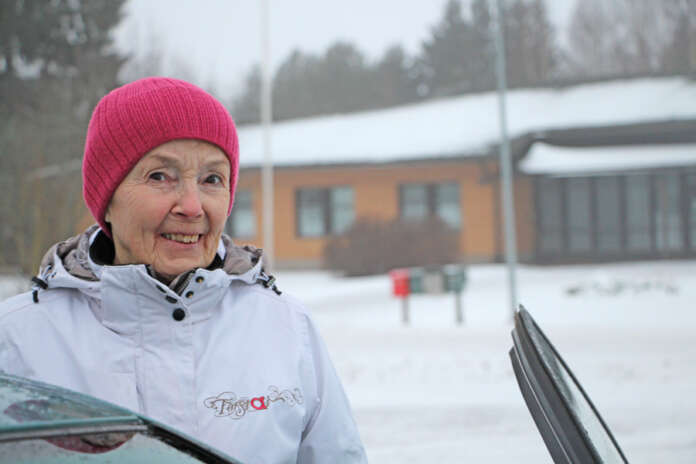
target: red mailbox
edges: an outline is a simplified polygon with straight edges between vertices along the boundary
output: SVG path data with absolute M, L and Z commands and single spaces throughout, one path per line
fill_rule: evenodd
M 396 269 L 389 272 L 390 277 L 392 282 L 392 291 L 394 296 L 404 298 L 408 296 L 410 292 L 409 283 L 409 271 L 406 269 Z

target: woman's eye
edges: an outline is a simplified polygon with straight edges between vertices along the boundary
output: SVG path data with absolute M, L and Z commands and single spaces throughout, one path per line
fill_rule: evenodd
M 213 174 L 206 177 L 205 182 L 211 184 L 222 184 L 222 177 L 216 174 Z
M 154 172 L 150 174 L 148 178 L 155 181 L 162 181 L 166 180 L 166 177 L 164 173 L 160 172 Z

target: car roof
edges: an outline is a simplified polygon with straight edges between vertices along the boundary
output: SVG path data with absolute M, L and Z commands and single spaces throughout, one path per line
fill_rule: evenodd
M 143 428 L 144 424 L 140 417 L 127 410 L 97 399 L 55 386 L 10 375 L 0 373 L 0 441 L 16 435 L 29 434 L 56 428 L 76 428 L 99 431 L 118 429 L 136 429 Z

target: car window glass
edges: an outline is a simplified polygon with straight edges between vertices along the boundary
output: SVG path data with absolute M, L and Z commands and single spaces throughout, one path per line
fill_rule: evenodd
M 45 439 L 35 439 L 5 442 L 0 443 L 0 455 L 3 462 L 11 462 L 17 464 L 57 464 L 78 462 L 88 464 L 100 464 L 125 462 L 130 463 L 158 464 L 170 463 L 175 464 L 200 463 L 201 461 L 163 442 L 157 438 L 146 433 L 136 433 L 135 435 L 127 434 L 127 439 L 117 446 L 113 447 L 118 441 L 114 434 L 102 434 L 75 436 L 53 437 L 49 440 Z M 106 450 L 93 451 L 103 445 L 107 446 Z
M 530 336 L 542 359 L 565 401 L 581 427 L 583 428 L 595 450 L 603 462 L 609 464 L 616 463 L 621 464 L 625 462 L 599 418 L 572 376 L 568 371 L 564 363 L 558 357 L 554 349 L 534 323 L 527 324 Z
M 94 411 L 90 409 L 84 408 L 71 402 L 64 401 L 59 398 L 54 398 L 50 400 L 39 399 L 22 401 L 14 403 L 8 406 L 3 412 L 6 416 L 11 418 L 18 422 L 43 421 L 50 421 L 76 419 L 84 419 L 98 417 L 102 414 L 101 411 Z
M 130 415 L 129 412 L 89 397 L 55 387 L 38 385 L 9 376 L 0 376 L 0 426 L 12 426 L 18 422 L 91 418 L 108 417 Z

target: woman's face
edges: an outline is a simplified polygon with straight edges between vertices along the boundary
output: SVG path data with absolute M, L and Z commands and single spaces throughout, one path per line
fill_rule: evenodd
M 117 188 L 107 209 L 105 219 L 110 223 L 115 249 L 115 264 L 149 264 L 158 274 L 170 279 L 182 273 L 197 267 L 206 267 L 213 261 L 226 219 L 230 197 L 230 166 L 228 158 L 220 148 L 207 142 L 186 139 L 167 142 L 149 151 L 133 168 Z

